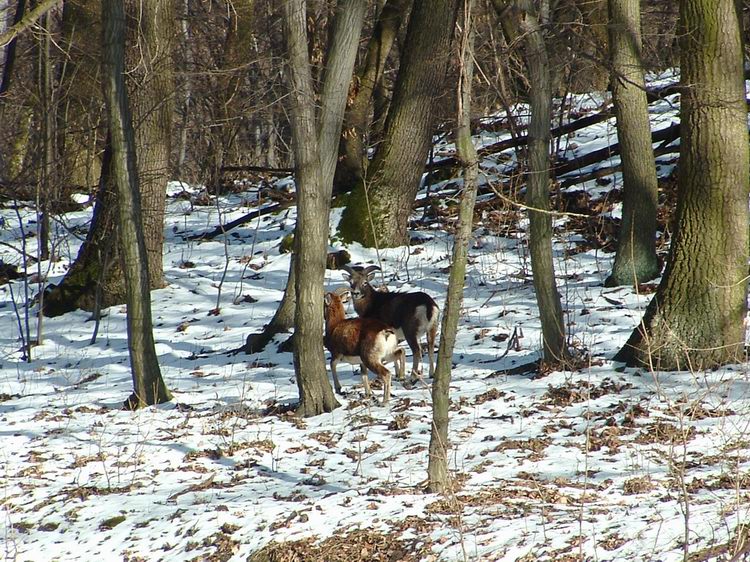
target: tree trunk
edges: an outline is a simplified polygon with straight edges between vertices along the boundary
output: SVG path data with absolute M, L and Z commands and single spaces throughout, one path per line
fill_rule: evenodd
M 327 250 L 331 190 L 341 125 L 366 5 L 365 0 L 342 0 L 338 5 L 320 101 L 321 113 L 319 124 L 315 115 L 316 102 L 307 47 L 305 0 L 290 0 L 284 4 L 284 32 L 287 42 L 295 174 L 298 203 L 298 215 L 295 236 L 296 297 L 294 351 L 294 365 L 300 396 L 299 415 L 311 416 L 330 411 L 339 406 L 328 379 L 323 348 L 323 289 Z
M 154 0 L 129 0 L 124 4 L 127 11 L 127 85 L 132 103 L 137 149 L 139 157 L 139 178 L 151 289 L 163 288 L 163 225 L 166 200 L 165 193 L 169 171 L 172 107 L 172 64 L 169 50 L 173 35 L 174 20 L 169 2 Z M 116 219 L 118 202 L 115 187 L 107 185 L 108 171 L 102 165 L 102 177 L 91 229 L 75 261 L 59 285 L 46 296 L 45 315 L 56 316 L 77 308 L 88 310 L 122 304 L 126 298 Z
M 51 20 L 48 13 L 41 17 L 42 32 L 37 36 L 37 88 L 39 115 L 39 137 L 37 149 L 39 154 L 39 161 L 36 180 L 37 188 L 36 198 L 37 216 L 37 242 L 39 259 L 45 261 L 50 259 L 50 207 L 57 200 L 58 185 L 54 178 L 54 170 L 57 163 L 56 156 L 56 141 L 58 134 L 56 127 L 57 98 L 53 81 L 54 68 L 55 64 L 52 57 L 51 48 L 52 39 Z
M 742 17 L 738 2 L 731 0 L 682 0 L 680 6 L 681 34 L 681 142 L 676 223 L 668 264 L 658 289 L 647 308 L 642 322 L 614 359 L 630 364 L 665 370 L 702 370 L 741 360 L 744 354 L 748 250 L 748 192 L 750 171 L 743 63 Z
M 641 57 L 640 7 L 639 0 L 609 0 L 610 22 L 610 47 L 612 67 L 611 81 L 623 173 L 624 197 L 621 225 L 612 273 L 605 282 L 605 286 L 634 285 L 648 281 L 658 276 L 660 271 L 655 248 L 658 188 L 648 112 L 648 107 Z
M 134 409 L 171 400 L 171 395 L 162 379 L 154 345 L 150 303 L 148 265 L 143 229 L 136 157 L 136 146 L 125 83 L 124 47 L 125 19 L 122 3 L 117 0 L 102 0 L 103 44 L 104 71 L 103 84 L 112 143 L 112 169 L 119 196 L 119 222 L 127 298 L 127 330 L 134 391 L 125 403 L 126 408 Z
M 166 188 L 170 173 L 171 127 L 173 112 L 173 67 L 171 50 L 176 33 L 173 3 L 160 0 L 128 0 L 124 3 L 133 22 L 131 32 L 139 35 L 130 39 L 132 46 L 126 54 L 129 74 L 133 81 L 129 85 L 131 104 L 138 126 L 135 130 L 135 139 L 138 152 L 138 170 L 143 212 L 143 222 L 148 258 L 150 285 L 152 289 L 164 287 L 163 263 L 164 219 L 166 200 Z
M 187 154 L 188 134 L 188 128 L 190 121 L 190 113 L 192 109 L 193 97 L 193 81 L 190 72 L 184 72 L 182 78 L 182 82 L 179 90 L 182 95 L 179 128 L 179 138 L 177 147 L 176 177 L 183 177 L 187 176 L 185 168 Z M 182 0 L 180 20 L 180 27 L 181 39 L 183 46 L 185 61 L 185 67 L 189 69 L 194 67 L 194 59 L 191 47 L 192 39 L 188 19 L 190 16 L 190 0 Z
M 320 155 L 326 154 L 325 162 L 318 156 L 321 166 L 321 184 L 328 192 L 330 201 L 330 187 L 336 167 L 336 156 L 335 147 L 341 135 L 341 123 L 346 101 L 345 89 L 348 88 L 348 82 L 342 82 L 350 79 L 356 51 L 354 35 L 358 37 L 364 18 L 364 4 L 356 0 L 349 0 L 339 9 L 338 30 L 333 31 L 330 53 L 322 97 L 325 101 L 321 115 L 319 138 L 319 147 Z M 293 255 L 289 265 L 289 275 L 283 297 L 271 321 L 265 325 L 262 332 L 249 335 L 242 349 L 245 353 L 256 353 L 264 348 L 276 334 L 286 331 L 293 327 L 297 297 L 297 261 Z M 316 140 L 299 140 L 302 143 L 315 144 Z M 295 231 L 295 247 L 299 232 Z M 331 208 L 326 207 L 326 219 Z M 328 235 L 326 230 L 325 240 L 327 244 Z
M 606 89 L 608 81 L 607 62 L 608 33 L 607 28 L 608 19 L 607 0 L 575 0 L 576 7 L 580 10 L 582 27 L 576 40 L 578 47 L 582 52 L 575 54 L 575 59 L 571 70 L 574 75 L 570 81 L 574 92 L 581 93 L 587 93 L 593 90 L 602 91 Z
M 356 186 L 347 202 L 339 227 L 340 234 L 345 241 L 356 241 L 368 246 L 396 246 L 408 243 L 408 222 L 430 149 L 435 111 L 444 86 L 450 43 L 455 23 L 457 0 L 415 0 L 407 32 L 407 37 L 393 98 L 386 120 L 383 140 L 366 174 L 366 180 Z
M 473 226 L 473 216 L 477 190 L 478 162 L 477 153 L 472 141 L 470 124 L 471 84 L 473 73 L 473 51 L 474 33 L 471 21 L 472 0 L 464 0 L 460 59 L 461 63 L 459 82 L 456 140 L 457 152 L 464 171 L 464 184 L 459 213 L 459 220 L 455 234 L 446 300 L 444 308 L 436 368 L 432 385 L 433 419 L 429 449 L 428 471 L 428 489 L 432 492 L 443 492 L 450 487 L 447 454 L 449 446 L 448 437 L 449 408 L 450 404 L 449 391 L 453 353 L 463 295 L 468 248 Z
M 7 45 L 17 37 L 21 33 L 25 31 L 32 26 L 43 16 L 58 4 L 61 0 L 41 0 L 35 7 L 26 13 L 16 22 L 8 29 L 0 35 L 0 45 Z
M 348 89 L 351 81 L 367 4 L 366 0 L 338 0 L 333 32 L 328 50 L 329 54 L 325 70 L 321 96 L 321 110 L 318 136 L 319 140 L 323 184 L 329 198 L 337 161 L 337 152 L 348 95 Z
M 58 140 L 61 163 L 59 176 L 69 186 L 76 186 L 84 192 L 93 193 L 101 177 L 101 155 L 105 125 L 102 117 L 104 112 L 100 80 L 101 65 L 100 38 L 101 34 L 99 2 L 82 2 L 64 2 L 63 7 L 60 49 L 67 54 L 59 74 L 61 98 L 61 109 L 58 114 L 58 128 L 60 132 Z
M 360 70 L 355 77 L 352 87 L 353 98 L 346 112 L 339 150 L 339 159 L 335 174 L 333 192 L 338 193 L 347 191 L 363 180 L 367 159 L 367 140 L 374 93 L 376 86 L 382 79 L 387 59 L 411 0 L 387 0 L 381 11 L 369 41 L 364 61 Z
M 296 270 L 294 253 L 292 254 L 286 286 L 282 299 L 270 322 L 266 324 L 261 332 L 257 333 L 249 334 L 244 345 L 241 349 L 244 353 L 250 354 L 262 351 L 275 335 L 279 333 L 286 332 L 293 328 L 296 305 Z
M 542 330 L 543 361 L 556 364 L 564 360 L 567 355 L 565 344 L 565 331 L 561 301 L 556 285 L 552 247 L 552 225 L 549 202 L 550 160 L 549 154 L 552 93 L 547 53 L 543 35 L 530 0 L 493 0 L 505 33 L 509 35 L 509 43 L 520 38 L 522 42 L 526 67 L 529 74 L 531 119 L 528 131 L 528 166 L 526 202 L 529 208 L 529 245 L 534 286 L 539 310 Z
M 3 65 L 3 69 L 0 81 L 0 96 L 3 96 L 8 90 L 13 73 L 13 69 L 15 64 L 17 38 L 15 37 L 6 43 L 3 48 L 4 52 Z M 17 25 L 23 17 L 25 12 L 25 0 L 17 0 L 12 26 Z M 5 35 L 6 29 L 2 29 L 2 35 Z

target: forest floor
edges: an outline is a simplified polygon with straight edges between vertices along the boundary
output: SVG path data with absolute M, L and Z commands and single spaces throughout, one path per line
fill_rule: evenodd
M 612 260 L 612 236 L 619 210 L 620 173 L 557 191 L 554 200 L 570 213 L 555 216 L 555 261 L 571 344 L 581 360 L 577 371 L 525 371 L 514 368 L 539 358 L 540 331 L 527 249 L 524 212 L 492 193 L 489 183 L 500 185 L 515 156 L 510 151 L 486 156 L 451 381 L 450 462 L 455 487 L 446 496 L 424 493 L 432 403 L 428 385 L 407 389 L 395 381 L 389 407 L 364 398 L 360 376 L 344 365 L 339 371 L 345 393 L 336 411 L 304 420 L 283 411 L 298 398 L 291 354 L 277 351 L 285 333 L 256 355 L 227 355 L 268 322 L 282 296 L 290 259 L 278 249 L 294 226 L 295 208 L 265 215 L 212 239 L 190 239 L 266 204 L 270 195 L 294 191 L 290 178 L 238 184 L 233 192 L 213 198 L 197 187 L 169 184 L 164 264 L 167 286 L 152 293 L 154 332 L 163 376 L 175 395 L 171 403 L 130 413 L 120 407 L 131 391 L 124 305 L 106 310 L 94 342 L 92 314 L 78 311 L 44 321 L 42 343 L 33 348 L 30 363 L 22 359 L 20 334 L 26 331 L 24 302 L 37 291 L 39 278 L 56 283 L 74 257 L 91 219 L 91 205 L 58 217 L 53 238 L 56 261 L 29 264 L 28 286 L 22 277 L 0 286 L 0 531 L 4 560 L 245 561 L 415 561 L 419 560 L 610 561 L 744 560 L 750 543 L 750 368 L 744 363 L 709 372 L 656 372 L 626 368 L 610 360 L 639 321 L 654 286 L 604 288 Z M 412 246 L 378 251 L 347 245 L 353 263 L 380 263 L 390 290 L 424 289 L 442 305 L 446 292 L 457 179 L 433 186 L 430 205 L 416 209 Z M 36 214 L 30 202 L 4 203 L 0 211 L 0 260 L 21 267 L 24 233 L 27 254 L 35 254 Z M 559 156 L 580 156 L 611 143 L 615 132 L 612 118 L 561 139 Z M 659 157 L 666 218 L 671 203 L 675 154 Z M 654 130 L 677 120 L 674 98 L 651 104 Z M 597 110 L 603 100 L 580 98 L 578 115 Z M 480 146 L 508 136 L 489 128 L 476 139 Z M 326 287 L 343 285 L 342 271 L 328 270 Z M 669 229 L 660 232 L 660 251 L 664 256 Z M 518 347 L 507 345 L 513 332 L 521 336 Z M 31 305 L 29 322 L 35 338 L 35 308 Z M 344 249 L 334 236 L 331 250 Z

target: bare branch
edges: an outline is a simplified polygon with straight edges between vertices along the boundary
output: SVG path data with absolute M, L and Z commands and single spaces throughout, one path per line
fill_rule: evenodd
M 0 35 L 0 47 L 4 47 L 20 34 L 33 25 L 46 13 L 61 3 L 61 0 L 43 0 L 40 4 L 25 16 L 17 23 Z

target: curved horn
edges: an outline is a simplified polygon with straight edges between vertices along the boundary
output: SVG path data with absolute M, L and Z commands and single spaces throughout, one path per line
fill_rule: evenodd
M 381 269 L 379 266 L 375 265 L 370 265 L 366 267 L 365 267 L 363 272 L 367 275 L 368 274 L 369 274 L 373 271 L 380 271 Z
M 351 275 L 353 275 L 355 274 L 355 270 L 350 266 L 348 264 L 344 264 L 340 266 L 340 270 L 341 269 L 347 272 Z

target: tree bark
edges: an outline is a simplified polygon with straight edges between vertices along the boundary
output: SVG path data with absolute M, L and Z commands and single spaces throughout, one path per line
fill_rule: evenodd
M 397 81 L 385 124 L 384 137 L 366 174 L 366 180 L 355 187 L 348 200 L 339 225 L 339 233 L 345 241 L 356 241 L 368 246 L 396 246 L 408 243 L 408 221 L 430 149 L 435 111 L 444 87 L 450 43 L 455 25 L 457 0 L 415 0 L 407 31 L 407 37 Z
M 160 0 L 127 0 L 125 4 L 132 21 L 131 33 L 139 35 L 131 38 L 133 45 L 126 54 L 129 74 L 132 80 L 129 86 L 131 105 L 138 124 L 135 130 L 135 139 L 138 152 L 138 169 L 140 189 L 143 207 L 143 222 L 148 258 L 150 285 L 152 289 L 164 287 L 163 261 L 164 219 L 166 200 L 166 186 L 169 179 L 172 132 L 172 122 L 174 101 L 172 49 L 176 34 L 173 2 Z
M 387 0 L 382 9 L 372 33 L 362 67 L 355 77 L 352 86 L 353 98 L 346 112 L 339 150 L 339 159 L 335 174 L 333 192 L 338 193 L 347 191 L 363 179 L 367 160 L 367 140 L 374 93 L 376 86 L 382 79 L 387 59 L 411 0 Z
M 58 4 L 61 0 L 43 0 L 33 9 L 25 14 L 8 29 L 4 33 L 0 34 L 0 45 L 5 45 L 16 38 L 20 34 L 33 25 L 43 16 Z
M 741 360 L 744 354 L 748 255 L 748 194 L 750 170 L 743 62 L 742 18 L 739 3 L 732 0 L 682 0 L 680 6 L 681 30 L 681 143 L 676 224 L 667 267 L 657 290 L 646 310 L 641 324 L 614 359 L 630 364 L 665 370 L 702 370 Z
M 2 75 L 0 79 L 0 97 L 4 95 L 8 90 L 13 73 L 13 69 L 15 65 L 17 38 L 13 37 L 9 42 L 3 43 L 4 47 L 3 68 Z M 25 0 L 17 0 L 13 21 L 11 27 L 17 25 L 23 17 L 25 12 Z M 4 28 L 1 35 L 5 35 L 6 30 Z
M 566 358 L 565 331 L 561 301 L 556 285 L 552 246 L 552 225 L 549 200 L 550 162 L 549 156 L 552 91 L 546 45 L 531 0 L 492 0 L 510 42 L 517 38 L 521 40 L 530 83 L 531 120 L 528 132 L 528 147 L 527 152 L 528 166 L 526 202 L 529 208 L 529 245 L 533 278 L 542 329 L 543 361 L 557 365 Z
M 576 53 L 572 71 L 575 75 L 570 81 L 575 92 L 587 93 L 593 90 L 602 91 L 606 89 L 608 80 L 607 63 L 608 32 L 607 27 L 608 19 L 607 0 L 575 0 L 576 7 L 580 11 L 582 27 L 579 32 L 580 36 L 575 39 L 582 53 Z
M 351 80 L 367 5 L 366 0 L 338 0 L 333 32 L 329 48 L 329 54 L 325 70 L 321 98 L 321 109 L 318 139 L 319 138 L 323 185 L 329 194 L 329 198 L 337 161 L 337 152 L 348 95 L 348 90 Z
M 464 184 L 461 199 L 458 224 L 455 234 L 446 300 L 443 314 L 436 368 L 432 385 L 433 418 L 429 448 L 428 473 L 428 490 L 432 492 L 443 492 L 450 488 L 447 454 L 449 448 L 448 431 L 450 398 L 449 393 L 453 353 L 463 295 L 468 250 L 473 224 L 474 206 L 477 192 L 478 158 L 471 136 L 470 116 L 471 100 L 471 82 L 473 75 L 473 51 L 474 33 L 471 20 L 472 0 L 464 0 L 460 57 L 461 65 L 459 78 L 456 141 L 458 157 L 462 163 Z
M 291 120 L 295 161 L 298 214 L 295 236 L 296 299 L 294 349 L 294 363 L 300 398 L 297 412 L 304 417 L 331 411 L 339 406 L 328 379 L 323 348 L 323 290 L 329 226 L 328 221 L 333 174 L 335 169 L 336 153 L 350 80 L 366 6 L 365 0 L 342 0 L 338 4 L 320 101 L 321 113 L 319 123 L 315 114 L 316 101 L 307 49 L 305 0 L 290 0 L 284 4 L 284 27 L 289 65 Z
M 641 24 L 639 0 L 609 0 L 610 24 L 610 46 L 612 69 L 611 83 L 621 157 L 624 191 L 622 218 L 616 254 L 612 272 L 605 282 L 605 286 L 634 285 L 654 279 L 660 272 L 655 245 L 657 218 L 658 187 L 641 56 L 642 45 L 640 28 Z
M 171 145 L 172 89 L 172 65 L 170 51 L 174 21 L 170 3 L 157 0 L 129 0 L 124 4 L 127 11 L 126 45 L 127 83 L 135 125 L 135 139 L 139 156 L 139 179 L 149 267 L 150 288 L 155 289 L 164 287 L 163 266 L 163 227 Z M 111 174 L 103 167 L 91 229 L 71 268 L 58 286 L 53 288 L 46 297 L 45 315 L 56 316 L 77 308 L 89 310 L 125 303 L 126 296 L 117 228 L 118 198 L 116 189 L 105 181 Z
M 133 409 L 168 401 L 172 398 L 162 378 L 154 345 L 150 303 L 148 265 L 143 229 L 136 157 L 136 146 L 124 78 L 125 74 L 124 53 L 125 18 L 122 3 L 117 0 L 102 0 L 103 42 L 104 71 L 103 84 L 112 143 L 112 168 L 119 199 L 119 222 L 127 298 L 127 331 L 134 390 L 132 395 L 125 401 L 125 408 Z
M 291 119 L 295 165 L 295 180 L 298 199 L 298 210 L 295 237 L 295 290 L 296 294 L 294 364 L 300 399 L 297 412 L 304 417 L 331 411 L 339 405 L 327 380 L 322 342 L 323 280 L 324 275 L 323 248 L 328 234 L 321 231 L 320 216 L 328 213 L 322 191 L 322 176 L 319 148 L 314 141 L 317 135 L 311 68 L 308 60 L 306 22 L 306 9 L 304 0 L 288 0 L 283 7 L 283 22 L 287 48 Z M 300 280 L 298 263 L 307 261 L 305 271 L 310 277 Z M 313 277 L 317 283 L 309 283 Z

